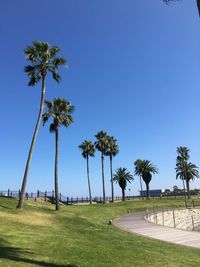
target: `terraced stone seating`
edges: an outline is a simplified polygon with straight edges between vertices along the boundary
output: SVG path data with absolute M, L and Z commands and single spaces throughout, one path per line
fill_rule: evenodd
M 192 230 L 193 230 L 200 225 L 200 209 L 192 208 L 188 208 L 190 209 L 178 209 L 163 211 L 154 212 L 150 213 L 146 217 L 146 219 L 154 223 L 155 223 L 169 227 L 174 227 L 178 229 L 187 230 L 191 231 Z

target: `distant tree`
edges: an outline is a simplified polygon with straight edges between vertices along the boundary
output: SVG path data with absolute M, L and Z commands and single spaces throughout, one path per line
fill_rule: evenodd
M 59 201 L 58 180 L 58 138 L 59 140 L 58 134 L 58 130 L 60 126 L 64 126 L 67 127 L 74 122 L 71 114 L 73 113 L 74 109 L 74 108 L 68 100 L 59 98 L 54 98 L 53 102 L 47 101 L 45 101 L 46 108 L 46 112 L 43 115 L 43 126 L 50 118 L 54 121 L 50 124 L 50 132 L 56 133 L 55 134 L 55 177 L 54 175 L 55 183 L 55 204 L 56 210 L 60 209 Z
M 171 192 L 170 189 L 165 189 L 165 193 L 170 193 Z
M 140 160 L 136 160 L 134 164 L 135 164 L 135 175 L 140 175 L 144 181 L 146 185 L 146 194 L 147 192 L 146 198 L 149 199 L 150 199 L 150 195 L 149 184 L 152 178 L 152 174 L 154 174 L 158 173 L 158 171 L 157 167 L 152 164 L 149 160 L 142 160 L 138 159 Z
M 59 66 L 63 65 L 67 62 L 64 58 L 56 57 L 56 56 L 60 49 L 56 46 L 51 46 L 46 42 L 42 42 L 34 41 L 31 46 L 27 46 L 24 51 L 26 58 L 30 63 L 30 65 L 28 65 L 24 68 L 25 74 L 26 72 L 29 78 L 28 86 L 33 86 L 41 80 L 42 82 L 42 89 L 41 94 L 40 107 L 38 116 L 30 148 L 26 165 L 23 179 L 18 203 L 17 208 L 22 209 L 24 201 L 27 181 L 29 169 L 31 161 L 33 151 L 39 127 L 40 121 L 42 116 L 45 96 L 45 85 L 46 79 L 48 72 L 52 74 L 53 79 L 58 82 L 62 79 L 58 73 Z
M 200 16 L 200 0 L 196 0 L 198 11 Z M 163 0 L 163 2 L 166 2 L 164 3 L 169 4 L 171 2 L 178 1 L 180 0 Z
M 113 176 L 113 172 L 112 163 L 113 157 L 117 155 L 119 152 L 119 148 L 117 142 L 117 140 L 112 136 L 108 136 L 107 138 L 108 144 L 108 148 L 106 153 L 107 154 L 105 155 L 110 157 L 110 168 L 111 184 L 111 188 L 112 202 L 114 202 L 114 193 Z
M 103 202 L 105 205 L 106 199 L 105 190 L 105 186 L 104 169 L 104 158 L 106 154 L 108 151 L 108 137 L 107 133 L 103 131 L 99 131 L 95 136 L 96 137 L 95 146 L 97 150 L 101 152 L 101 156 L 102 170 L 102 178 L 103 194 Z
M 173 186 L 173 191 L 177 193 L 179 190 L 178 186 L 176 185 Z
M 89 156 L 94 157 L 95 153 L 95 148 L 93 143 L 89 140 L 85 140 L 85 141 L 80 144 L 82 145 L 79 145 L 79 147 L 82 151 L 82 155 L 87 161 L 87 174 L 88 184 L 89 194 L 90 204 L 92 204 L 92 200 L 91 189 L 90 183 L 89 166 Z
M 132 180 L 134 180 L 133 176 L 128 172 L 126 168 L 118 168 L 115 172 L 114 177 L 113 175 L 113 180 L 117 182 L 121 188 L 122 190 L 122 200 L 125 201 L 125 192 L 127 184 L 127 182 L 131 183 Z

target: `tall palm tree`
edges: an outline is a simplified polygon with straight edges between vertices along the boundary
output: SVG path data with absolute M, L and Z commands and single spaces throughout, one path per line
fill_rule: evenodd
M 115 172 L 114 177 L 113 175 L 113 180 L 117 182 L 121 188 L 122 190 L 122 200 L 125 201 L 125 192 L 127 184 L 127 182 L 131 183 L 132 180 L 134 180 L 133 176 L 128 172 L 126 168 L 120 168 L 122 167 L 118 168 Z
M 73 113 L 74 109 L 74 108 L 68 100 L 59 98 L 54 98 L 53 102 L 47 101 L 45 101 L 46 110 L 42 117 L 43 117 L 43 126 L 50 118 L 54 121 L 50 124 L 50 132 L 56 133 L 55 134 L 55 170 L 54 174 L 55 182 L 55 202 L 56 210 L 60 209 L 59 201 L 58 180 L 58 130 L 60 126 L 64 126 L 67 127 L 74 122 L 71 114 Z
M 96 149 L 101 152 L 101 156 L 102 170 L 102 179 L 103 195 L 103 202 L 105 205 L 106 199 L 105 190 L 105 186 L 104 169 L 104 158 L 108 150 L 108 137 L 107 133 L 103 131 L 99 131 L 95 136 L 96 139 L 95 144 Z
M 114 202 L 114 193 L 113 176 L 113 170 L 112 163 L 113 157 L 115 157 L 119 152 L 119 148 L 117 142 L 117 141 L 113 136 L 109 136 L 107 137 L 108 145 L 108 149 L 106 153 L 107 154 L 105 155 L 110 157 L 110 168 L 111 184 L 111 188 L 112 202 Z
M 179 146 L 181 147 L 177 147 L 177 151 L 178 155 L 176 161 L 176 169 L 175 167 L 176 173 L 176 178 L 180 178 L 183 182 L 183 183 L 185 198 L 186 200 L 185 186 L 185 182 L 186 184 L 188 199 L 190 198 L 190 192 L 189 183 L 191 179 L 192 181 L 195 177 L 198 178 L 199 176 L 199 174 L 197 169 L 198 167 L 190 162 L 188 164 L 189 156 L 189 149 L 186 147 L 185 147 Z
M 181 147 L 177 147 L 177 153 L 178 155 L 176 161 L 176 167 L 181 163 L 182 166 L 184 171 L 184 178 L 182 179 L 183 185 L 184 195 L 185 201 L 185 205 L 187 208 L 186 193 L 185 182 L 186 172 L 185 165 L 186 163 L 189 159 L 189 149 L 187 147 L 179 146 Z M 176 171 L 176 168 L 175 169 Z
M 94 157 L 95 155 L 95 148 L 93 143 L 89 140 L 85 140 L 85 141 L 80 144 L 82 145 L 79 145 L 79 147 L 82 151 L 82 155 L 87 161 L 87 174 L 88 184 L 89 194 L 90 204 L 92 204 L 92 200 L 91 189 L 90 183 L 89 166 L 89 156 Z
M 140 185 L 141 193 L 143 191 L 142 182 L 142 161 L 143 160 L 139 159 L 135 161 L 134 164 L 135 167 L 134 174 L 135 175 L 140 177 Z
M 26 58 L 30 63 L 30 65 L 25 66 L 24 70 L 27 75 L 29 79 L 28 86 L 33 86 L 40 81 L 42 82 L 41 94 L 40 107 L 38 116 L 28 155 L 27 161 L 21 188 L 21 191 L 17 208 L 22 209 L 24 201 L 27 181 L 29 169 L 31 161 L 33 151 L 39 127 L 40 121 L 42 116 L 45 96 L 45 87 L 46 79 L 48 72 L 52 74 L 53 79 L 58 82 L 62 79 L 58 73 L 59 66 L 66 64 L 66 59 L 56 56 L 60 49 L 56 46 L 50 46 L 47 42 L 43 42 L 33 41 L 32 45 L 25 47 L 24 51 Z
M 152 174 L 154 174 L 158 173 L 158 171 L 157 167 L 152 164 L 149 160 L 140 160 L 140 159 L 135 161 L 138 166 L 139 164 L 139 167 L 140 168 L 136 169 L 138 174 L 142 176 L 142 178 L 146 185 L 146 198 L 149 199 L 150 199 L 150 195 L 149 184 L 152 178 Z
M 190 162 L 188 163 L 189 162 L 178 161 L 176 165 L 176 178 L 179 178 L 183 180 L 185 179 L 186 183 L 187 190 L 188 196 L 188 200 L 190 197 L 190 189 L 189 184 L 191 179 L 192 180 L 199 177 L 198 167 L 194 164 Z M 186 178 L 185 176 L 186 174 Z
M 196 2 L 198 10 L 199 15 L 200 17 L 200 0 L 196 0 Z M 163 0 L 163 2 L 165 2 L 166 4 L 170 4 L 168 3 L 175 1 L 173 0 Z M 176 1 L 177 1 L 178 0 L 176 0 Z

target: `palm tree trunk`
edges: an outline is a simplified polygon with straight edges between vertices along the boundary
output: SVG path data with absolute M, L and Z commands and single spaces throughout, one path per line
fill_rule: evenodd
M 88 184 L 89 194 L 90 204 L 92 204 L 92 200 L 91 191 L 90 183 L 89 168 L 89 157 L 87 154 L 87 172 Z
M 199 14 L 200 17 L 200 0 L 196 0 Z
M 142 181 L 142 177 L 140 175 L 140 184 L 142 197 L 143 200 L 143 195 L 142 190 L 143 192 Z
M 56 128 L 55 133 L 55 204 L 56 210 L 59 210 L 60 209 L 59 200 L 58 182 L 58 128 Z
M 106 201 L 105 190 L 105 186 L 104 171 L 104 156 L 103 152 L 101 157 L 102 163 L 102 178 L 103 192 L 103 203 L 104 205 Z
M 186 190 L 184 180 L 185 178 L 186 184 L 187 187 L 187 175 L 186 166 L 186 162 L 184 162 L 184 175 L 183 184 L 184 188 L 185 200 L 185 205 L 187 209 L 186 193 Z M 188 191 L 187 192 L 188 194 Z
M 111 182 L 111 190 L 112 198 L 112 202 L 114 202 L 114 190 L 113 177 L 112 162 L 112 154 L 110 154 L 110 168 Z
M 146 199 L 149 200 L 150 198 L 150 192 L 149 187 L 149 183 L 146 183 L 146 194 L 147 192 Z
M 17 207 L 17 208 L 22 209 L 23 209 L 23 207 L 25 195 L 27 181 L 29 169 L 32 157 L 33 150 L 35 145 L 36 139 L 38 132 L 40 121 L 42 116 L 44 103 L 45 95 L 45 77 L 47 76 L 42 76 L 42 88 L 40 104 L 40 108 L 38 117 L 35 128 L 34 133 L 32 139 L 31 145 L 29 151 L 28 157 L 26 165 L 23 179 L 20 193 L 19 197 L 19 201 Z
M 186 179 L 186 185 L 188 197 L 189 200 L 190 198 L 190 194 L 189 181 L 190 180 Z
M 122 201 L 125 201 L 125 191 L 126 190 L 122 189 Z
M 182 179 L 183 183 L 184 194 L 185 206 L 187 209 L 187 203 L 186 196 L 186 192 L 184 179 Z

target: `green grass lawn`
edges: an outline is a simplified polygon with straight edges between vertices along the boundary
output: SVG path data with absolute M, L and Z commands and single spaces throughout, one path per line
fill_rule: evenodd
M 155 266 L 200 266 L 200 250 L 174 245 L 159 241 L 146 238 L 128 233 L 116 228 L 112 225 L 108 225 L 108 220 L 127 213 L 127 209 L 133 212 L 141 211 L 148 207 L 157 206 L 166 206 L 167 207 L 184 204 L 182 200 L 175 200 L 127 201 L 124 203 L 120 202 L 113 204 L 85 206 L 63 206 L 60 212 L 54 212 L 54 207 L 50 204 L 28 201 L 23 212 L 15 209 L 17 201 L 12 199 L 0 198 L 0 266 L 4 267 L 11 266 L 33 266 L 56 267 L 72 266 L 91 267 L 106 267 Z

